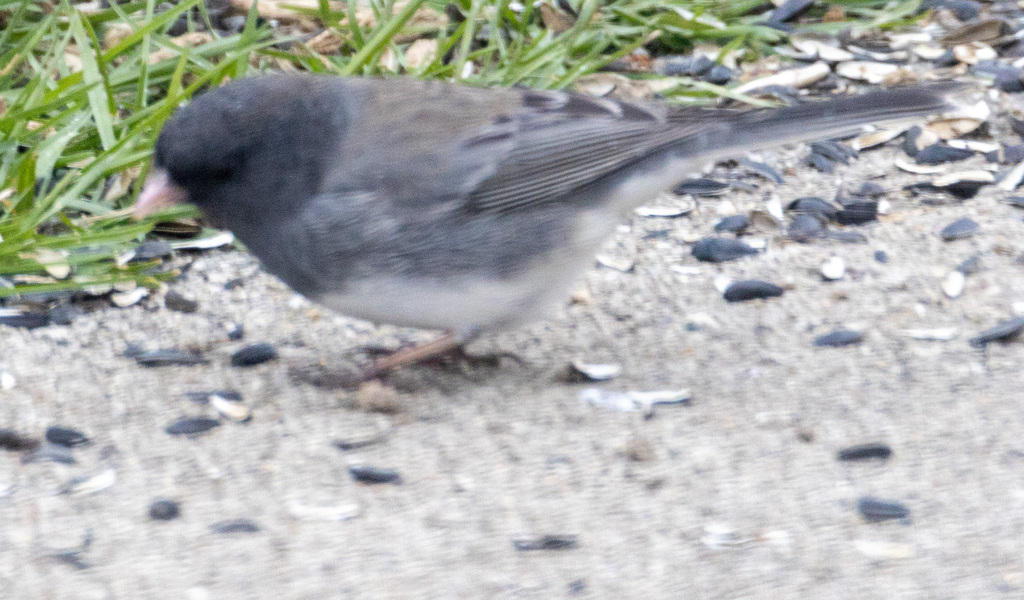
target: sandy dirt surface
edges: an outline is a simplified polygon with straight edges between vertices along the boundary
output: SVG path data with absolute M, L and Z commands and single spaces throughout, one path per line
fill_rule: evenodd
M 396 414 L 370 413 L 352 392 L 315 386 L 294 374 L 366 363 L 363 348 L 426 340 L 433 334 L 365 324 L 316 309 L 266 274 L 244 253 L 222 249 L 178 259 L 191 267 L 171 288 L 201 302 L 194 315 L 169 311 L 157 294 L 132 307 L 92 309 L 69 326 L 0 331 L 0 369 L 14 377 L 14 386 L 0 391 L 0 424 L 37 436 L 49 425 L 72 426 L 90 435 L 93 444 L 73 451 L 78 464 L 27 463 L 15 452 L 0 453 L 0 598 L 8 599 L 743 598 L 1018 598 L 1024 596 L 1024 341 L 971 348 L 969 338 L 1014 315 L 1024 301 L 1024 213 L 1000 201 L 1008 194 L 988 186 L 973 200 L 926 203 L 899 188 L 922 178 L 893 173 L 899 150 L 884 147 L 827 176 L 802 167 L 781 186 L 745 178 L 760 189 L 700 201 L 694 213 L 677 219 L 637 218 L 617 242 L 639 249 L 632 273 L 597 267 L 586 276 L 583 297 L 529 327 L 480 339 L 470 353 L 513 352 L 522 362 L 414 366 L 389 378 L 398 395 Z M 809 194 L 832 197 L 838 178 L 853 186 L 881 174 L 892 214 L 858 228 L 868 243 L 787 243 L 770 234 L 766 253 L 723 265 L 696 263 L 687 242 L 710 233 L 725 198 L 742 212 L 761 204 L 763 192 L 775 190 L 784 202 Z M 229 388 L 240 392 L 255 414 L 248 424 L 229 423 L 193 438 L 169 436 L 163 429 L 182 416 L 216 416 L 185 393 Z M 611 390 L 690 390 L 691 404 L 658 407 L 652 418 L 584 404 L 578 396 L 587 386 Z M 129 345 L 204 348 L 209 365 L 145 369 L 123 354 Z M 788 288 L 781 298 L 728 305 L 713 283 L 722 276 L 771 280 Z M 567 383 L 559 376 L 573 358 L 622 365 L 620 377 L 605 383 Z M 859 497 L 896 500 L 912 510 L 908 520 L 869 523 L 856 511 Z M 272 343 L 281 359 L 248 370 L 230 366 L 230 353 L 254 341 Z M 960 298 L 948 299 L 939 288 L 944 275 L 975 254 L 982 262 Z M 888 462 L 838 462 L 837 450 L 866 442 L 887 442 L 895 452 Z M 356 461 L 400 471 L 401 485 L 354 483 L 347 466 Z M 864 343 L 846 348 L 815 348 L 813 337 L 840 327 L 863 331 Z M 110 472 L 114 485 L 92 494 L 61 494 L 70 479 Z M 943 243 L 937 231 L 965 215 L 982 225 L 971 239 Z M 574 549 L 521 551 L 516 539 L 574 535 Z M 150 521 L 147 508 L 158 497 L 180 502 L 180 519 Z M 844 259 L 848 272 L 842 281 L 823 282 L 818 266 L 832 255 Z M 950 341 L 910 340 L 904 328 L 956 328 Z M 256 533 L 216 533 L 210 526 L 239 517 L 259 525 Z M 345 452 L 332 443 L 385 430 L 379 444 Z M 775 166 L 797 165 L 806 148 L 765 155 Z M 244 324 L 244 341 L 226 342 L 226 323 Z M 358 513 L 346 520 L 325 519 L 326 509 Z

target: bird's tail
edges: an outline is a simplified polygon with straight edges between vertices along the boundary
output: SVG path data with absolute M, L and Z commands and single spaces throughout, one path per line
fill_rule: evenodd
M 707 154 L 706 149 L 713 148 L 710 159 L 734 155 L 738 151 L 754 150 L 794 142 L 827 139 L 857 132 L 859 128 L 869 124 L 893 124 L 941 113 L 947 113 L 964 107 L 970 87 L 966 83 L 951 81 L 918 86 L 877 91 L 859 95 L 781 108 L 738 112 L 720 128 L 708 128 L 706 140 L 680 140 L 676 149 L 679 156 L 699 156 Z

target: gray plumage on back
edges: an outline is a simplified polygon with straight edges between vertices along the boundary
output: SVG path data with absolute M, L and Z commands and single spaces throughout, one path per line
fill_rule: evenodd
M 771 110 L 733 111 L 625 102 L 558 92 L 510 89 L 485 89 L 404 79 L 377 80 L 298 76 L 276 76 L 235 82 L 202 96 L 169 121 L 159 140 L 155 164 L 208 216 L 234 231 L 270 270 L 300 292 L 352 316 L 407 325 L 465 330 L 510 325 L 536 316 L 568 289 L 624 214 L 710 160 L 791 141 L 835 136 L 868 123 L 906 119 L 943 111 L 955 86 L 945 84 L 880 92 Z

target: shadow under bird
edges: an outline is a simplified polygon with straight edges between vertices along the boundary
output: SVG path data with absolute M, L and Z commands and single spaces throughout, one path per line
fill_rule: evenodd
M 538 318 L 568 296 L 602 244 L 635 209 L 709 162 L 760 148 L 851 133 L 866 124 L 907 120 L 956 108 L 948 97 L 961 86 L 950 82 L 881 91 L 782 108 L 741 111 L 630 102 L 561 92 L 501 88 L 487 89 L 407 79 L 372 79 L 301 75 L 273 75 L 235 81 L 204 94 L 179 110 L 166 124 L 158 137 L 152 173 L 136 205 L 140 218 L 173 203 L 193 202 L 213 225 L 232 230 L 267 269 L 304 296 L 342 314 L 375 322 L 448 331 L 438 340 L 378 361 L 373 373 L 438 354 L 468 341 L 479 332 L 511 327 Z

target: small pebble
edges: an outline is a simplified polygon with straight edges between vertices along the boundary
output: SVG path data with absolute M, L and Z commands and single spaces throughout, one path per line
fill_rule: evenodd
M 558 550 L 566 550 L 578 548 L 578 537 L 571 535 L 548 534 L 537 538 L 518 538 L 513 540 L 513 545 L 516 550 L 523 551 Z
M 1010 341 L 1019 335 L 1024 329 L 1024 317 L 1018 317 L 1000 323 L 969 340 L 970 345 L 974 347 L 984 347 L 989 343 L 995 341 Z
M 356 395 L 356 403 L 362 411 L 386 414 L 395 414 L 400 412 L 404 407 L 399 394 L 393 387 L 387 386 L 378 381 L 369 381 L 360 385 Z
M 888 261 L 888 257 L 887 253 L 883 250 L 878 250 L 874 252 L 873 257 L 875 261 L 881 264 L 886 264 Z
M 956 270 L 966 276 L 977 273 L 981 268 L 980 255 L 975 255 L 965 260 L 958 265 Z
M 845 265 L 843 259 L 837 256 L 833 256 L 823 263 L 820 269 L 823 278 L 830 281 L 836 281 L 842 279 L 845 274 Z
M 261 531 L 260 526 L 252 520 L 243 518 L 222 521 L 209 526 L 214 533 L 222 534 L 245 533 L 255 533 Z
M 959 271 L 950 271 L 941 283 L 941 288 L 946 296 L 952 299 L 958 298 L 962 293 L 965 287 L 966 281 L 965 275 Z
M 400 474 L 396 470 L 383 468 L 362 464 L 350 465 L 348 469 L 351 476 L 358 482 L 371 484 L 390 483 L 399 484 L 402 482 Z
M 233 341 L 240 341 L 244 336 L 244 325 L 237 323 L 227 323 L 223 325 L 227 333 L 227 339 Z
M 910 516 L 910 510 L 904 505 L 895 501 L 884 500 L 868 497 L 863 497 L 858 500 L 857 507 L 861 515 L 869 522 L 879 522 L 888 520 L 905 519 Z
M 165 431 L 171 435 L 193 435 L 203 433 L 219 426 L 220 422 L 218 420 L 204 417 L 191 417 L 181 419 L 166 427 Z
M 724 295 L 725 300 L 729 302 L 735 302 L 782 296 L 783 292 L 782 288 L 771 283 L 759 280 L 744 280 L 733 283 L 725 290 Z
M 246 367 L 258 365 L 278 358 L 278 354 L 275 348 L 268 343 L 257 343 L 245 347 L 235 352 L 231 357 L 231 365 L 238 367 Z
M 856 549 L 863 555 L 868 558 L 875 560 L 881 560 L 902 559 L 911 558 L 914 554 L 913 547 L 908 544 L 883 541 L 867 540 L 855 540 L 853 543 Z
M 843 449 L 836 454 L 839 461 L 857 461 L 877 459 L 886 460 L 890 458 L 892 454 L 891 447 L 883 443 L 867 443 Z
M 716 65 L 709 70 L 704 76 L 704 80 L 710 83 L 718 85 L 726 85 L 732 78 L 733 74 L 731 69 L 723 65 Z
M 165 294 L 164 303 L 167 309 L 183 313 L 194 313 L 198 311 L 199 307 L 198 301 L 187 298 L 183 295 L 175 290 L 170 290 Z
M 814 345 L 820 347 L 840 347 L 858 344 L 863 341 L 863 336 L 860 332 L 851 330 L 837 330 L 819 336 L 814 339 Z
M 978 223 L 969 218 L 963 218 L 949 224 L 941 230 L 940 235 L 944 241 L 950 241 L 968 238 L 975 234 L 979 228 Z
M 758 253 L 758 251 L 744 242 L 729 238 L 709 237 L 698 241 L 692 247 L 691 253 L 698 260 L 704 262 L 725 262 L 735 260 Z
M 86 445 L 90 442 L 89 438 L 84 434 L 74 429 L 58 426 L 51 426 L 46 429 L 45 436 L 46 440 L 50 443 L 71 448 Z
M 154 520 L 165 521 L 176 519 L 180 514 L 180 508 L 177 502 L 167 499 L 158 499 L 151 504 L 149 508 L 149 517 Z

